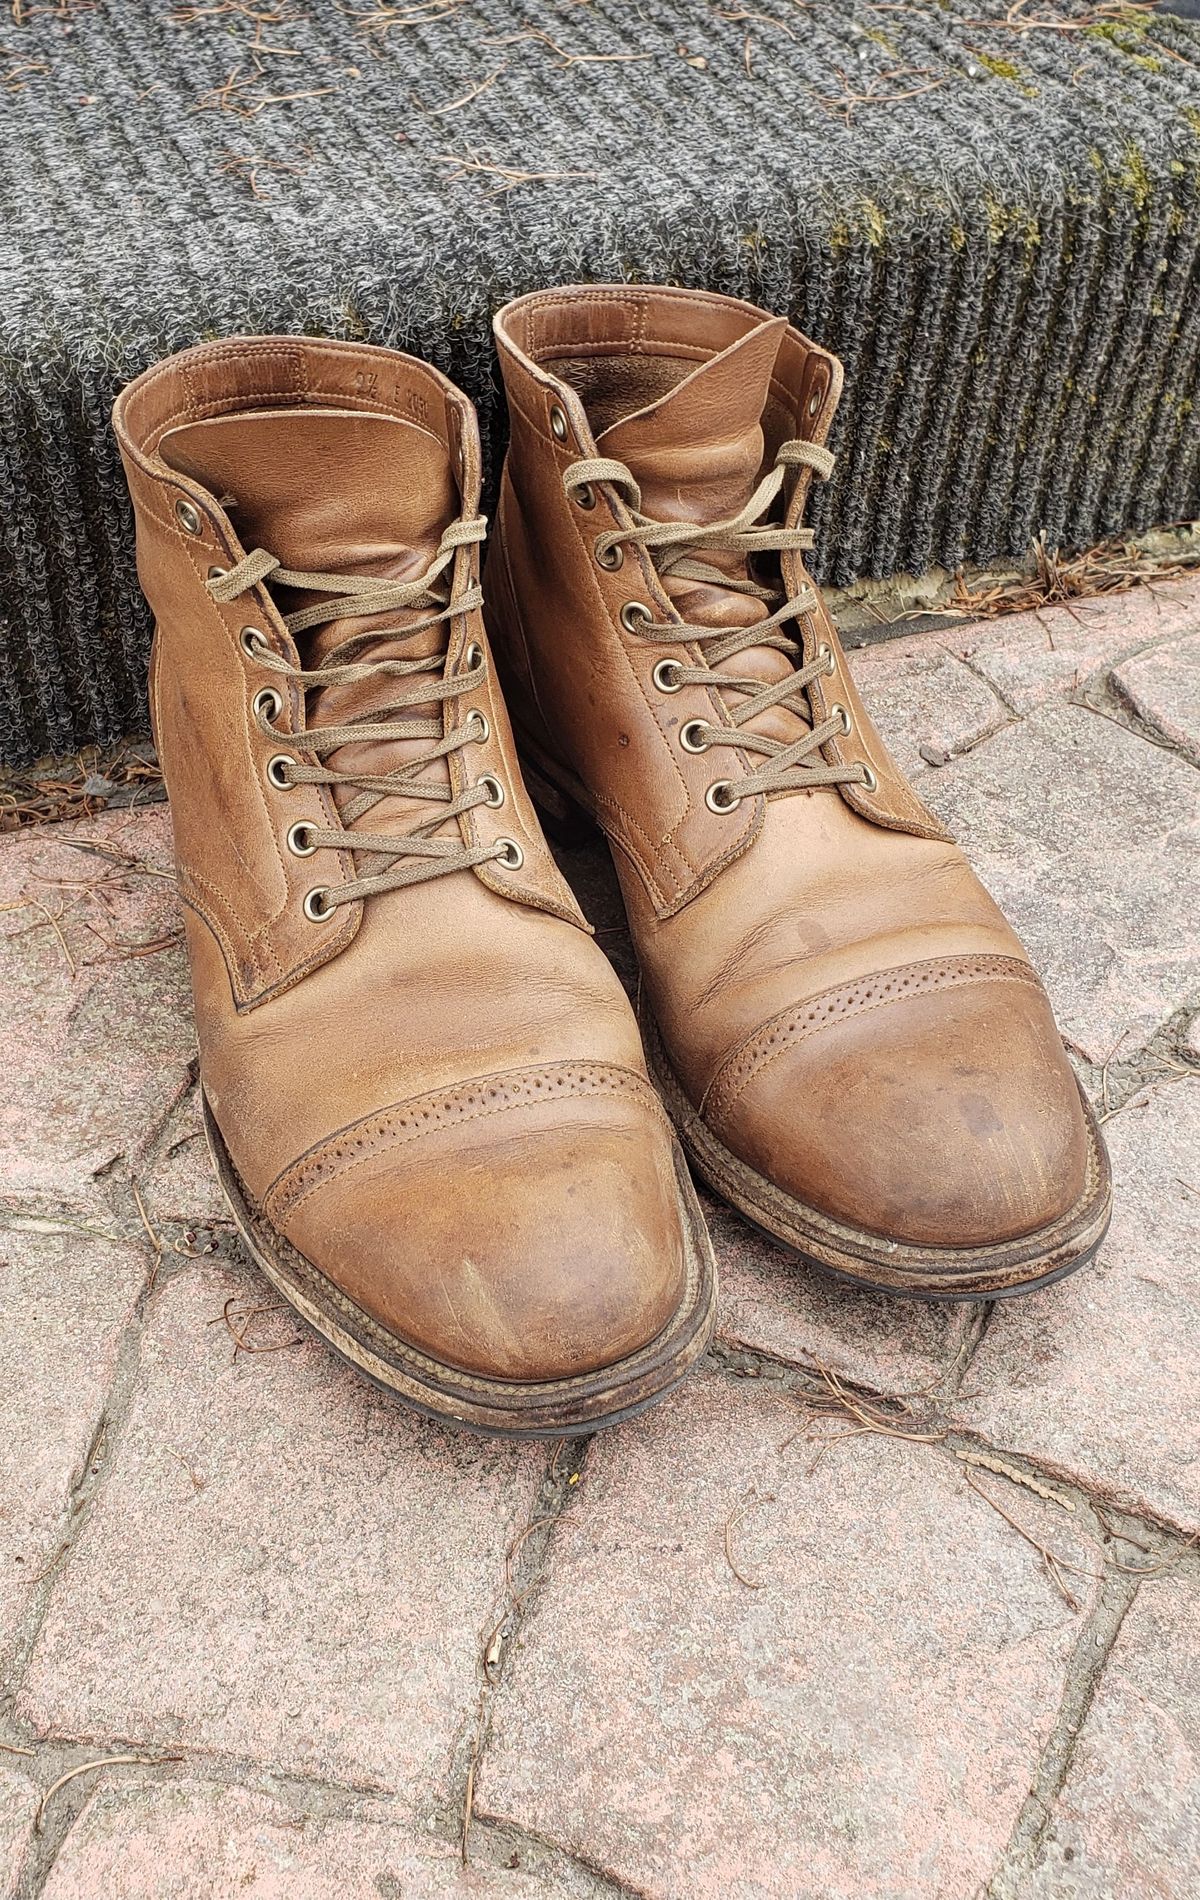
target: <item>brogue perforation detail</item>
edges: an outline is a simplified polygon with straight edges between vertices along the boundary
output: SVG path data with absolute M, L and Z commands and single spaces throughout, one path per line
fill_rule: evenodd
M 448 1089 L 432 1091 L 391 1106 L 333 1135 L 285 1169 L 263 1196 L 263 1207 L 277 1223 L 326 1182 L 386 1150 L 491 1115 L 532 1107 L 549 1100 L 630 1094 L 662 1116 L 661 1102 L 649 1082 L 637 1073 L 611 1064 L 582 1062 L 502 1072 Z
M 1039 979 L 1030 965 L 1015 957 L 986 954 L 967 954 L 918 962 L 865 976 L 818 993 L 806 1003 L 782 1013 L 752 1033 L 722 1065 L 705 1094 L 701 1108 L 710 1121 L 728 1111 L 756 1074 L 788 1049 L 846 1019 L 923 994 L 978 981 L 1019 982 L 1040 989 Z

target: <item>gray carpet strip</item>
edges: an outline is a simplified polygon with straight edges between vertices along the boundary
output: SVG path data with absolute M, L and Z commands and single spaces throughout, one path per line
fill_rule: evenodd
M 0 28 L 0 757 L 13 763 L 143 729 L 149 623 L 135 583 L 132 523 L 106 415 L 120 383 L 163 354 L 214 334 L 260 330 L 310 331 L 379 341 L 429 356 L 479 402 L 493 473 L 505 430 L 489 335 L 492 310 L 510 295 L 568 279 L 665 280 L 722 289 L 782 310 L 845 359 L 849 387 L 835 437 L 840 466 L 817 511 L 820 577 L 833 582 L 1023 554 L 1036 533 L 1063 547 L 1200 513 L 1200 212 L 1200 24 L 1176 14 L 1061 0 L 691 0 L 500 0 L 24 0 Z

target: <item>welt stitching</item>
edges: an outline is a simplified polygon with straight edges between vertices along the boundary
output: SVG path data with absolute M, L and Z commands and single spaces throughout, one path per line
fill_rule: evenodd
M 750 1082 L 787 1050 L 835 1025 L 943 987 L 964 985 L 973 982 L 1013 982 L 1038 987 L 1038 978 L 1032 968 L 1013 958 L 994 958 L 1004 968 L 994 971 L 944 969 L 940 975 L 919 986 L 847 1008 L 822 1022 L 810 1024 L 794 1033 L 785 1030 L 777 1043 L 769 1048 L 753 1047 L 781 1019 L 775 1018 L 753 1033 L 724 1064 L 703 1098 L 702 1108 L 711 1108 L 715 1115 L 732 1108 Z M 794 1011 L 784 1012 L 784 1021 L 790 1015 L 793 1021 L 825 996 L 836 995 L 839 990 L 853 990 L 855 981 L 821 993 Z M 725 1081 L 734 1074 L 740 1058 L 747 1062 L 746 1073 L 730 1094 Z M 919 968 L 919 964 L 900 967 Z
M 357 393 L 305 383 L 300 389 L 281 389 L 277 386 L 196 400 L 172 411 L 153 425 L 160 438 L 173 424 L 186 418 L 207 419 L 203 412 L 236 414 L 245 404 L 276 398 L 289 398 L 298 400 L 301 406 L 325 400 L 336 401 L 363 414 L 379 414 L 409 423 L 429 435 L 444 448 L 449 446 L 443 437 L 393 410 L 378 404 L 365 403 Z M 235 403 L 237 408 L 229 408 L 230 403 Z

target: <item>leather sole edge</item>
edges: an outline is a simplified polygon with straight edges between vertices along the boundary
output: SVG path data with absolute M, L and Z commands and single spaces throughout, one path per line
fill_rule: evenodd
M 488 1436 L 552 1438 L 590 1434 L 638 1414 L 673 1391 L 706 1351 L 715 1323 L 716 1275 L 711 1243 L 684 1156 L 675 1143 L 676 1178 L 687 1257 L 686 1293 L 670 1323 L 638 1352 L 596 1371 L 546 1382 L 494 1380 L 445 1365 L 399 1339 L 353 1301 L 261 1217 L 254 1213 L 202 1089 L 203 1121 L 215 1172 L 244 1246 L 264 1276 L 320 1338 L 375 1383 L 416 1411 L 441 1423 Z

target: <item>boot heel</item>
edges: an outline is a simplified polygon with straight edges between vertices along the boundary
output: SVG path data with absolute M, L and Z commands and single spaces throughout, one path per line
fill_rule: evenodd
M 542 773 L 517 738 L 526 789 L 537 810 L 545 832 L 554 841 L 566 847 L 578 846 L 595 839 L 600 829 L 584 807 Z

